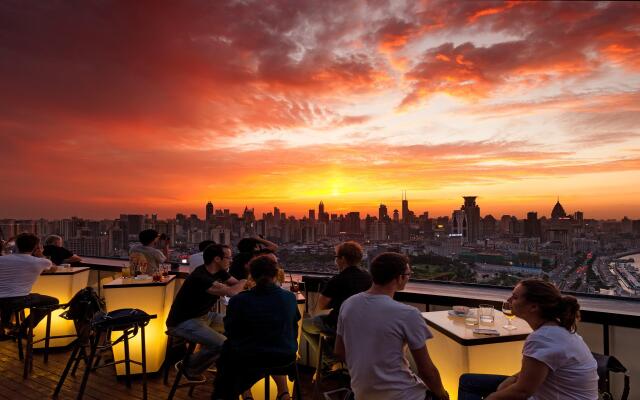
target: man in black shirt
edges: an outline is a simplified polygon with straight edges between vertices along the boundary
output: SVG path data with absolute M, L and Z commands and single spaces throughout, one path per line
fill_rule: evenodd
M 242 290 L 242 285 L 227 272 L 231 259 L 231 249 L 227 246 L 215 244 L 206 248 L 203 254 L 204 264 L 193 271 L 187 278 L 175 298 L 167 320 L 167 326 L 170 333 L 201 344 L 201 350 L 191 356 L 183 370 L 185 377 L 191 381 L 203 381 L 201 375 L 215 360 L 218 356 L 226 337 L 214 329 L 215 325 L 221 326 L 223 315 L 210 311 L 220 296 L 233 296 Z
M 370 273 L 359 267 L 363 257 L 363 249 L 357 242 L 349 241 L 337 246 L 335 260 L 339 273 L 331 278 L 327 283 L 318 298 L 315 313 L 324 310 L 331 309 L 328 315 L 319 315 L 303 320 L 302 330 L 307 341 L 317 350 L 320 332 L 335 335 L 337 323 L 340 307 L 344 301 L 353 295 L 367 290 L 371 287 L 372 281 Z
M 81 257 L 76 255 L 67 249 L 63 247 L 63 240 L 61 236 L 55 235 L 50 235 L 46 238 L 44 248 L 43 255 L 51 260 L 53 264 L 58 265 L 65 263 L 77 262 L 82 261 Z

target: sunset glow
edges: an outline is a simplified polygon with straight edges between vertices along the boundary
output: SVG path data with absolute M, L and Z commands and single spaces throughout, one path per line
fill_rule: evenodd
M 476 195 L 483 214 L 524 216 L 528 210 L 548 216 L 558 195 L 568 212 L 583 210 L 586 218 L 640 218 L 640 3 L 551 2 L 339 1 L 38 2 L 1 2 L 0 10 L 0 218 L 67 217 L 112 218 L 121 213 L 155 213 L 168 218 L 178 212 L 203 214 L 206 201 L 239 213 L 246 205 L 260 213 L 276 206 L 288 214 L 300 216 L 323 200 L 328 213 L 358 212 L 375 214 L 379 203 L 399 209 L 402 190 L 406 190 L 413 211 L 438 216 L 460 207 L 463 195 Z

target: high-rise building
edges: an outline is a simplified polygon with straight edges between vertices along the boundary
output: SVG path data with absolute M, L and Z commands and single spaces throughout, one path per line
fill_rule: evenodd
M 313 209 L 309 209 L 308 212 L 308 217 L 310 221 L 314 221 L 315 223 L 315 210 Z
M 524 222 L 524 233 L 526 237 L 540 237 L 541 233 L 541 229 L 540 222 L 537 217 L 537 212 L 528 212 L 526 220 Z
M 323 201 L 320 201 L 318 208 L 318 220 L 326 222 L 325 217 L 324 205 Z
M 470 243 L 475 243 L 480 237 L 480 209 L 476 202 L 477 196 L 464 196 L 465 203 L 461 208 L 465 213 L 466 217 L 467 229 L 467 234 L 465 237 L 465 242 Z
M 399 223 L 397 222 L 399 222 L 399 213 L 397 209 L 394 209 L 393 214 L 393 222 Z
M 379 206 L 378 219 L 382 222 L 386 221 L 388 218 L 388 213 L 387 206 L 383 204 L 380 204 Z
M 273 211 L 274 219 L 278 224 L 281 219 L 281 216 L 280 211 L 278 207 L 274 207 L 274 213 Z
M 205 217 L 205 221 L 210 222 L 214 214 L 214 207 L 212 202 L 210 201 L 206 204 Z
M 410 223 L 410 212 L 408 204 L 408 200 L 406 194 L 406 192 L 403 192 L 402 201 L 402 222 L 406 224 Z

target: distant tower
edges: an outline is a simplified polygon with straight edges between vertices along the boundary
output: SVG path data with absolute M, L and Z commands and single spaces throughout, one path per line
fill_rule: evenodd
M 477 196 L 464 196 L 465 203 L 461 208 L 465 212 L 467 227 L 467 235 L 465 238 L 465 242 L 471 243 L 475 243 L 480 237 L 480 209 L 476 202 Z
M 206 205 L 205 219 L 206 221 L 210 221 L 212 219 L 214 212 L 214 207 L 211 201 L 209 201 Z
M 410 223 L 410 216 L 409 218 L 410 213 L 409 211 L 408 200 L 406 194 L 406 190 L 404 193 L 403 191 L 402 202 L 402 222 L 406 224 Z
M 323 201 L 320 201 L 318 208 L 318 220 L 321 221 L 325 221 L 325 214 Z
M 378 218 L 380 221 L 384 221 L 388 219 L 388 213 L 387 206 L 383 204 L 380 204 L 379 207 L 379 213 Z
M 557 202 L 553 208 L 551 215 L 551 218 L 554 219 L 566 218 L 566 213 L 563 207 L 560 203 L 559 201 L 559 197 L 558 196 Z
M 398 221 L 399 223 L 399 213 L 397 209 L 394 209 L 393 214 L 393 221 L 397 223 Z
M 309 209 L 309 220 L 311 221 L 315 221 L 316 217 L 315 214 L 315 210 L 313 209 Z

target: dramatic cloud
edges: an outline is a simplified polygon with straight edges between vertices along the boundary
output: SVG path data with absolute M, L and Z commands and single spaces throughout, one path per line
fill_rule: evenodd
M 458 205 L 460 194 L 474 192 L 507 209 L 520 199 L 553 197 L 561 187 L 577 199 L 595 191 L 627 193 L 629 180 L 639 180 L 638 150 L 640 146 L 640 6 L 636 3 L 535 2 L 363 1 L 151 1 L 117 2 L 95 0 L 78 3 L 22 1 L 0 3 L 0 186 L 3 190 L 0 218 L 75 215 L 112 216 L 122 211 L 155 212 L 167 216 L 179 211 L 196 212 L 207 199 L 229 207 L 252 206 L 267 208 L 278 203 L 299 211 L 325 197 L 340 210 L 395 198 L 402 189 L 410 189 L 423 201 L 416 206 L 445 214 Z M 635 207 L 618 205 L 610 209 L 639 217 Z M 640 192 L 629 196 L 640 201 Z

